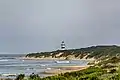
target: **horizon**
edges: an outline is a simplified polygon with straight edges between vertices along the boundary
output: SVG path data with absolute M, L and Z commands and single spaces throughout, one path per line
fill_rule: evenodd
M 86 48 L 91 47 L 104 46 L 115 46 L 120 47 L 120 45 L 112 44 L 101 44 L 97 45 L 92 45 L 84 47 L 76 48 L 66 48 L 65 50 L 78 49 Z M 12 53 L 4 52 L 0 52 L 0 55 L 4 55 L 5 53 L 5 55 L 10 54 L 15 55 L 13 54 L 17 55 L 21 54 L 26 55 L 30 53 L 35 53 L 46 52 L 50 52 L 60 50 L 62 49 L 55 49 L 57 50 L 45 51 L 33 52 L 20 53 Z

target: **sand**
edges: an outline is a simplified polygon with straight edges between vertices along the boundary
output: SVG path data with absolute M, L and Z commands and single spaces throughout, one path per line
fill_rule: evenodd
M 61 67 L 57 67 L 57 69 L 52 69 L 46 70 L 42 73 L 49 74 L 57 74 L 69 72 L 77 71 L 85 69 L 89 67 L 90 66 L 63 66 Z
M 52 69 L 47 69 L 42 73 L 46 74 L 50 74 L 54 75 L 62 73 L 70 72 L 77 71 L 85 69 L 89 67 L 89 65 L 85 66 L 66 66 L 56 67 Z M 42 58 L 28 57 L 20 57 L 20 59 L 29 60 L 63 60 L 66 58 L 52 58 L 50 57 Z M 95 59 L 94 58 L 88 59 L 79 59 L 73 58 L 69 60 L 87 60 L 88 62 L 95 61 Z

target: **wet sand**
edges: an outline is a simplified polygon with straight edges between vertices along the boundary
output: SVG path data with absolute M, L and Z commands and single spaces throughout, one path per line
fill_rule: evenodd
M 56 75 L 57 74 L 69 72 L 77 71 L 85 69 L 89 67 L 90 66 L 63 66 L 61 67 L 57 67 L 53 69 L 49 69 L 44 71 L 43 73 L 46 74 L 55 74 Z

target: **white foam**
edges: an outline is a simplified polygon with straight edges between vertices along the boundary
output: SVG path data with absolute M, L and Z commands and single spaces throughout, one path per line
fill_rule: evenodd
M 42 64 L 39 66 L 47 66 L 43 64 Z
M 7 59 L 3 59 L 1 60 L 0 61 L 9 61 Z

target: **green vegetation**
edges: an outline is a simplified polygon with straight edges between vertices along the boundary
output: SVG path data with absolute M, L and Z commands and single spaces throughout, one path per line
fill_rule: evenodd
M 16 80 L 23 80 L 25 76 L 24 74 L 21 74 L 17 76 Z
M 37 75 L 35 75 L 35 74 L 27 78 L 26 80 L 118 80 L 120 79 L 120 74 L 118 74 L 118 71 L 107 72 L 106 70 L 96 67 L 91 67 L 89 68 L 84 70 L 73 72 L 68 73 L 70 72 L 68 72 L 64 74 L 60 74 L 55 76 L 51 76 L 43 78 L 41 78 Z M 18 79 L 18 78 L 15 80 L 24 80 L 26 79 L 21 78 L 23 79 Z
M 20 75 L 15 79 L 18 80 L 120 80 L 120 64 L 119 66 L 120 62 L 120 57 L 115 57 L 116 56 L 112 57 L 107 58 L 109 57 L 107 57 L 99 61 L 99 63 L 95 64 L 93 65 L 95 66 L 92 66 L 86 69 L 78 71 L 73 72 L 69 72 L 62 74 L 57 75 L 55 76 L 51 76 L 43 78 L 41 78 L 37 75 L 35 74 L 31 74 L 27 79 L 23 78 L 24 76 L 25 75 Z
M 69 55 L 71 55 L 75 57 L 76 58 L 80 58 L 81 59 L 86 56 L 88 56 L 85 58 L 89 59 L 87 58 L 96 58 L 94 59 L 102 58 L 108 56 L 108 57 L 111 56 L 109 57 L 114 56 L 120 56 L 120 46 L 117 46 L 114 45 L 110 46 L 94 46 L 85 48 L 77 49 L 64 50 L 60 50 L 49 52 L 31 53 L 27 54 L 26 57 L 34 57 L 38 58 L 36 57 L 41 58 L 49 57 L 56 58 L 64 57 L 68 58 Z M 56 55 L 60 53 L 64 53 L 60 55 L 58 56 Z
M 40 57 L 38 58 L 45 57 L 50 57 L 50 56 L 54 58 L 66 57 L 66 59 L 69 59 L 69 57 L 67 56 L 71 55 L 75 57 L 75 58 L 79 58 L 81 59 L 86 56 L 87 56 L 86 59 L 93 58 L 97 59 L 94 61 L 96 62 L 92 62 L 88 64 L 90 65 L 94 65 L 86 69 L 78 71 L 73 72 L 69 72 L 62 74 L 57 75 L 55 76 L 51 76 L 43 78 L 40 78 L 38 75 L 34 74 L 30 75 L 27 79 L 23 78 L 24 76 L 19 75 L 16 79 L 17 80 L 120 80 L 120 47 L 118 46 L 113 45 L 111 46 L 95 46 L 84 48 L 79 49 L 63 50 L 65 51 L 60 50 L 49 52 L 33 53 L 29 53 L 31 54 L 26 55 L 26 57 Z M 58 56 L 56 56 L 60 53 L 65 53 L 63 54 L 62 54 Z

